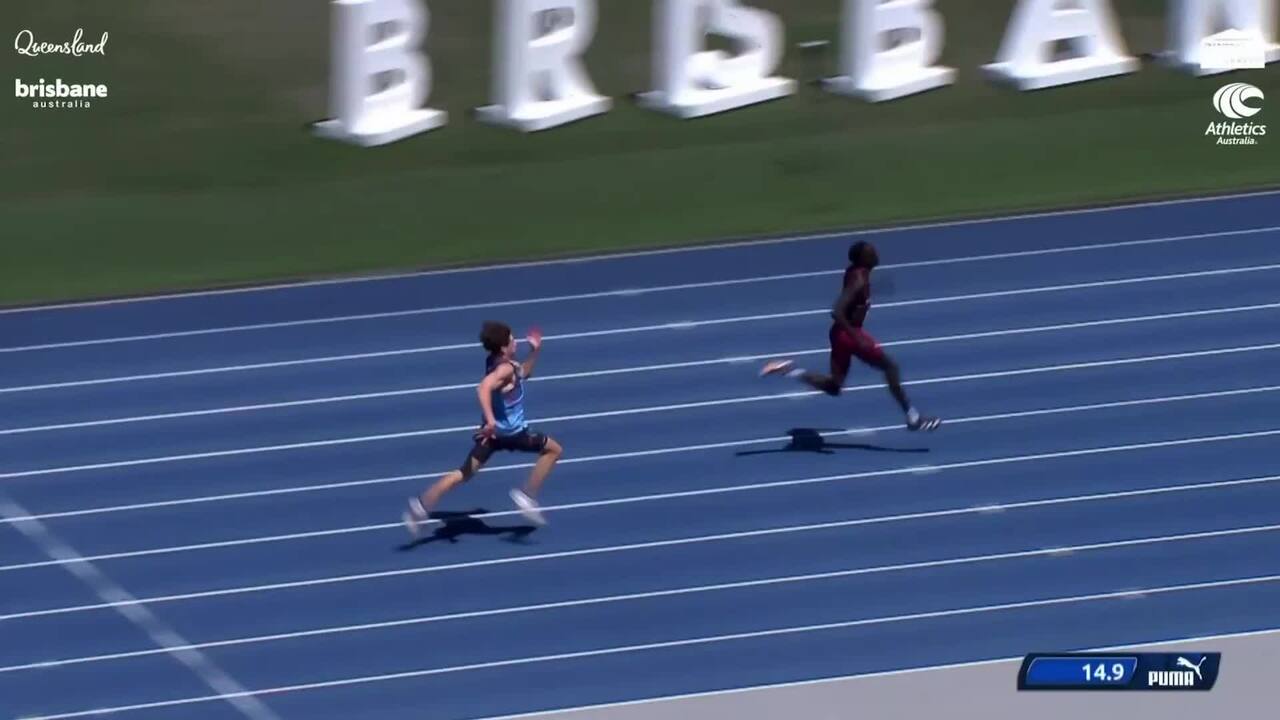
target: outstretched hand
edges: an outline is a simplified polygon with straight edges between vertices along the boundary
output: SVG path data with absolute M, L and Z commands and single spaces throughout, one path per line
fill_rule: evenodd
M 539 350 L 542 342 L 542 332 L 536 327 L 529 331 L 526 339 L 532 349 L 536 351 Z

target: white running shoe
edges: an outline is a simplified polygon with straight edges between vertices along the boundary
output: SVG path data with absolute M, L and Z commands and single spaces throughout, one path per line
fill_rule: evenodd
M 941 418 L 921 416 L 913 422 L 908 418 L 907 426 L 910 431 L 922 431 L 931 432 L 936 430 L 942 423 Z
M 512 489 L 510 495 L 522 514 L 530 521 L 539 526 L 545 525 L 546 521 L 541 512 L 537 503 L 525 493 L 518 489 Z
M 787 372 L 791 370 L 794 366 L 794 361 L 790 360 L 774 360 L 765 364 L 760 373 L 761 377 Z
M 419 498 L 415 497 L 408 500 L 409 510 L 402 514 L 403 521 L 410 534 L 415 538 L 419 537 L 421 523 L 427 520 L 427 514 Z

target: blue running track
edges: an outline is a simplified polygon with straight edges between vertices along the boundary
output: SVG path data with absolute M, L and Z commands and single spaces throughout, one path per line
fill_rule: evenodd
M 909 433 L 877 374 L 857 366 L 842 398 L 819 397 L 787 378 L 758 378 L 759 364 L 777 356 L 825 369 L 830 308 L 851 234 L 610 257 L 0 312 L 0 719 L 89 717 L 290 720 L 408 717 L 460 720 L 1063 650 L 1280 628 L 1280 193 L 1252 195 L 863 232 L 882 249 L 869 328 L 899 360 L 917 406 L 946 420 L 936 434 Z M 543 495 L 550 525 L 533 531 L 511 507 L 507 490 L 523 482 L 531 458 L 507 454 L 443 503 L 446 514 L 415 544 L 398 521 L 406 499 L 464 458 L 478 417 L 474 389 L 484 362 L 475 334 L 489 318 L 545 331 L 545 350 L 527 398 L 534 424 L 567 448 Z

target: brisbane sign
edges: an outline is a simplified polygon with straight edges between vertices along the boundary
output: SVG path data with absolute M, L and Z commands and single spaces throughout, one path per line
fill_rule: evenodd
M 329 118 L 313 126 L 318 135 L 366 146 L 383 145 L 446 125 L 447 113 L 429 106 L 433 70 L 427 38 L 430 18 L 426 0 L 333 0 L 331 7 L 331 70 L 329 86 Z M 777 15 L 734 0 L 654 0 L 651 90 L 637 94 L 642 106 L 680 118 L 707 116 L 795 94 L 797 81 L 776 74 L 784 49 L 784 30 Z M 476 110 L 480 121 L 528 132 L 548 129 L 610 111 L 613 101 L 597 92 L 582 57 L 592 41 L 597 19 L 597 0 L 493 0 L 497 3 L 491 104 Z M 891 100 L 953 84 L 957 70 L 937 64 L 943 48 L 944 22 L 931 0 L 842 0 L 837 76 L 822 81 L 827 91 L 875 102 Z M 1017 0 L 995 60 L 982 68 L 989 78 L 1026 91 L 1133 73 L 1140 65 L 1129 53 L 1108 0 Z M 1171 65 L 1200 76 L 1224 70 L 1205 61 L 1211 49 L 1235 42 L 1248 42 L 1256 67 L 1280 59 L 1275 33 L 1277 0 L 1169 0 L 1167 44 L 1162 57 Z M 705 49 L 708 34 L 732 39 L 735 53 Z M 907 42 L 884 43 L 890 33 L 911 38 Z M 538 26 L 549 15 L 559 20 L 548 30 Z

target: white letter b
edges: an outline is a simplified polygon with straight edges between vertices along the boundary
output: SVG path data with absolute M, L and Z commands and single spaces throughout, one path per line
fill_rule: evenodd
M 362 145 L 381 145 L 441 126 L 448 120 L 445 112 L 422 108 L 430 90 L 432 75 L 429 60 L 416 49 L 426 34 L 429 17 L 427 9 L 416 0 L 333 0 L 332 57 L 330 96 L 332 120 L 318 124 L 317 129 L 322 135 L 352 141 Z M 374 87 L 378 81 L 389 82 L 385 88 Z

